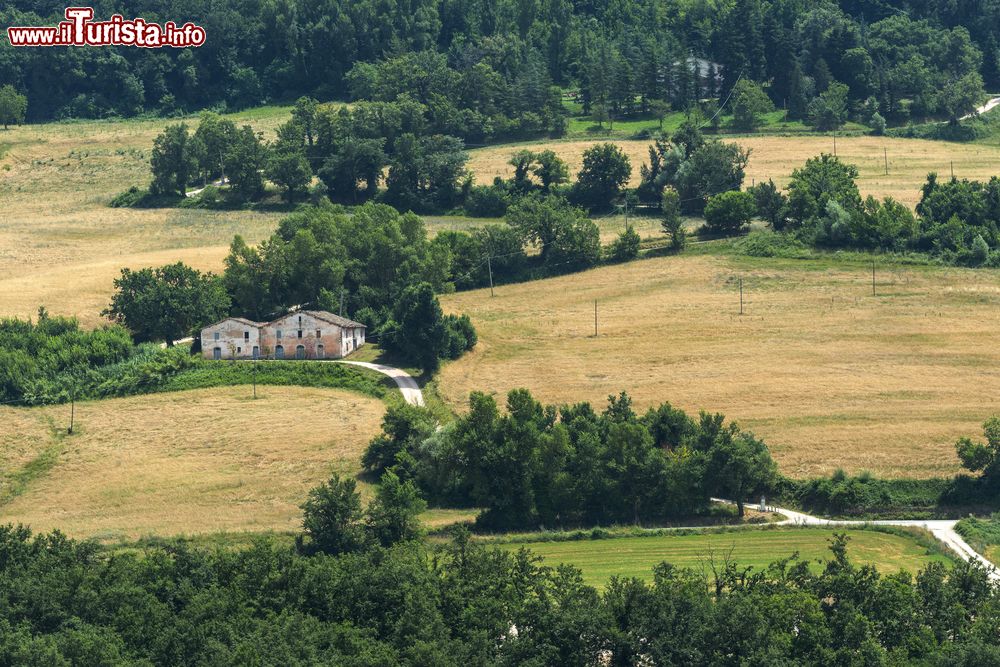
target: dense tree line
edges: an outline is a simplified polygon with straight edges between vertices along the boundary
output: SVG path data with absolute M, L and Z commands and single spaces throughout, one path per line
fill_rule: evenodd
M 118 364 L 127 360 L 136 352 L 128 330 L 116 325 L 88 331 L 81 330 L 76 319 L 49 315 L 43 307 L 35 321 L 6 318 L 0 321 L 0 403 L 23 400 L 34 396 L 69 394 L 75 379 L 80 379 L 93 368 Z
M 949 263 L 972 266 L 1000 266 L 1000 179 L 995 177 L 985 183 L 954 178 L 942 182 L 935 173 L 929 174 L 915 213 L 890 197 L 880 201 L 871 196 L 863 199 L 856 183 L 858 170 L 830 155 L 820 155 L 794 171 L 786 192 L 781 192 L 771 183 L 763 183 L 750 190 L 755 200 L 757 213 L 775 228 L 808 245 L 829 248 L 845 247 L 881 251 L 926 253 Z
M 300 548 L 290 548 L 265 537 L 246 548 L 203 550 L 171 542 L 109 554 L 93 543 L 72 541 L 59 533 L 33 535 L 24 527 L 0 526 L 0 663 L 23 665 L 117 664 L 402 665 L 616 665 L 843 664 L 996 665 L 1000 655 L 995 628 L 1000 619 L 1000 599 L 985 572 L 970 564 L 932 564 L 915 574 L 882 575 L 871 566 L 856 567 L 847 556 L 848 538 L 839 536 L 831 542 L 831 556 L 815 567 L 792 556 L 760 571 L 718 555 L 706 572 L 676 568 L 665 562 L 655 567 L 652 582 L 614 577 L 603 593 L 583 584 L 580 571 L 570 566 L 545 567 L 527 551 L 505 551 L 477 544 L 460 531 L 451 542 L 437 548 L 412 537 L 410 519 L 419 506 L 405 484 L 391 483 L 364 513 L 350 484 L 335 480 L 310 494 Z
M 470 397 L 469 412 L 439 430 L 428 416 L 419 409 L 404 406 L 391 408 L 383 423 L 383 434 L 373 440 L 362 461 L 376 475 L 390 471 L 402 478 L 414 480 L 428 499 L 440 503 L 484 507 L 476 525 L 489 530 L 500 530 L 621 523 L 651 523 L 673 517 L 688 517 L 706 509 L 713 494 L 734 498 L 742 516 L 744 500 L 776 483 L 776 467 L 765 445 L 751 434 L 725 422 L 722 416 L 702 413 L 696 420 L 666 403 L 639 416 L 632 408 L 627 394 L 609 398 L 608 407 L 599 414 L 587 403 L 558 407 L 539 404 L 525 389 L 509 393 L 504 413 L 492 397 L 476 392 Z
M 198 49 L 17 49 L 0 39 L 0 84 L 10 84 L 29 97 L 28 119 L 132 115 L 150 110 L 167 114 L 213 107 L 231 109 L 308 95 L 321 99 L 411 100 L 427 107 L 426 117 L 440 132 L 474 140 L 561 130 L 561 101 L 554 86 L 577 90 L 580 103 L 599 123 L 634 114 L 689 108 L 697 100 L 726 97 L 739 80 L 762 83 L 771 104 L 821 127 L 840 122 L 847 111 L 871 123 L 875 115 L 898 123 L 929 116 L 955 118 L 974 107 L 985 86 L 1000 85 L 1000 4 L 993 0 L 965 3 L 940 3 L 910 0 L 869 1 L 735 0 L 723 3 L 676 0 L 634 0 L 624 3 L 572 3 L 565 0 L 418 0 L 410 3 L 331 0 L 242 1 L 236 4 L 132 1 L 123 4 L 95 3 L 95 16 L 105 19 L 115 12 L 156 21 L 194 21 L 207 29 L 207 43 Z M 62 18 L 63 5 L 15 0 L 0 11 L 4 25 L 51 25 Z M 770 109 L 758 95 L 740 96 L 744 104 L 734 123 L 744 125 L 748 111 Z

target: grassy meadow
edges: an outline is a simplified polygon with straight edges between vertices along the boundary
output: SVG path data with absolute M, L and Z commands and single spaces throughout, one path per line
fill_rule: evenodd
M 829 545 L 835 531 L 822 528 L 783 528 L 779 529 L 734 531 L 587 540 L 508 543 L 501 545 L 505 549 L 515 550 L 524 547 L 541 557 L 545 565 L 571 564 L 581 569 L 585 583 L 600 589 L 606 587 L 612 577 L 632 577 L 652 581 L 654 567 L 664 561 L 679 567 L 687 567 L 703 571 L 711 578 L 711 560 L 719 565 L 727 558 L 741 566 L 750 566 L 759 570 L 780 559 L 786 558 L 797 552 L 802 560 L 816 561 L 831 559 Z M 913 573 L 931 562 L 950 562 L 947 556 L 932 552 L 912 538 L 894 534 L 865 530 L 849 530 L 848 554 L 854 563 L 875 565 L 883 574 L 893 574 L 903 569 Z
M 1000 411 L 1000 271 L 887 265 L 878 268 L 878 297 L 871 296 L 871 264 L 826 258 L 811 261 L 768 259 L 707 254 L 648 259 L 567 276 L 497 288 L 494 299 L 486 289 L 449 295 L 441 299 L 446 311 L 469 313 L 480 335 L 477 348 L 442 369 L 438 382 L 443 400 L 454 409 L 464 410 L 469 391 L 488 390 L 501 397 L 511 388 L 526 387 L 545 403 L 589 401 L 601 408 L 609 395 L 628 390 L 639 410 L 668 401 L 696 415 L 699 409 L 721 412 L 766 439 L 783 473 L 797 478 L 829 474 L 839 467 L 853 473 L 867 470 L 881 476 L 923 478 L 957 473 L 960 469 L 953 445 L 958 436 L 979 436 L 983 420 Z M 594 338 L 594 300 L 598 301 L 600 337 Z M 744 281 L 744 316 L 740 316 L 739 279 Z
M 14 429 L 0 429 L 0 523 L 24 523 L 41 532 L 57 528 L 70 535 L 112 541 L 159 535 L 298 530 L 301 505 L 310 489 L 334 473 L 353 475 L 359 471 L 361 452 L 379 429 L 385 406 L 380 400 L 341 390 L 294 387 L 258 387 L 258 400 L 253 400 L 248 386 L 226 387 L 77 403 L 74 435 L 65 435 L 70 407 L 66 405 L 37 408 L 0 407 L 0 422 Z M 361 484 L 362 498 L 370 498 L 370 487 Z
M 201 270 L 220 270 L 232 236 L 238 232 L 254 243 L 270 234 L 281 214 L 271 212 L 109 208 L 109 199 L 131 186 L 145 187 L 151 181 L 148 161 L 154 138 L 170 120 L 157 118 L 145 120 L 84 121 L 13 127 L 0 133 L 0 273 L 0 315 L 29 316 L 42 304 L 55 313 L 77 315 L 85 326 L 100 323 L 99 311 L 106 306 L 120 268 L 159 265 L 181 260 Z M 289 108 L 265 107 L 229 116 L 239 125 L 248 123 L 270 140 L 276 127 L 289 116 Z M 184 120 L 193 128 L 197 125 L 197 117 Z

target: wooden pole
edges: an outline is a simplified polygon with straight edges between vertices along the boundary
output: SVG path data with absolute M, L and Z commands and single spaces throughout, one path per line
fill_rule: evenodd
M 489 277 L 490 285 L 491 297 L 495 297 L 494 291 L 494 287 L 492 274 L 491 261 L 491 256 L 488 256 L 488 263 Z

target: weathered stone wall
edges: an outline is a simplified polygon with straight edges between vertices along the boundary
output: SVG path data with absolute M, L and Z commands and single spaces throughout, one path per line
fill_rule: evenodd
M 261 344 L 261 330 L 255 326 L 233 319 L 228 319 L 203 329 L 201 335 L 202 353 L 204 358 L 209 359 L 217 358 L 224 359 L 252 359 L 255 346 L 259 351 Z
M 262 354 L 270 358 L 280 358 L 282 351 L 285 359 L 297 359 L 297 350 L 301 345 L 303 359 L 342 358 L 342 330 L 339 326 L 317 319 L 306 313 L 296 312 L 287 315 L 263 327 L 261 341 Z

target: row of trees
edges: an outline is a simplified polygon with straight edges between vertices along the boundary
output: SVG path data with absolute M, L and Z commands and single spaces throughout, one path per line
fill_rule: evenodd
M 756 212 L 776 230 L 788 233 L 808 244 L 823 247 L 843 247 L 898 252 L 913 251 L 931 254 L 951 263 L 970 265 L 994 265 L 1000 262 L 1000 180 L 995 177 L 986 183 L 957 179 L 941 182 L 933 172 L 928 176 L 915 214 L 908 207 L 888 197 L 881 202 L 870 196 L 863 199 L 857 186 L 858 169 L 832 156 L 825 154 L 807 161 L 804 166 L 794 171 L 786 192 L 781 192 L 770 182 L 759 185 L 750 192 L 756 204 Z
M 773 104 L 795 118 L 809 117 L 812 104 L 840 84 L 848 107 L 860 113 L 870 99 L 884 117 L 897 121 L 926 116 L 956 117 L 973 106 L 984 85 L 999 85 L 1000 10 L 994 3 L 862 2 L 843 0 L 803 3 L 793 0 L 735 0 L 718 6 L 681 0 L 636 0 L 612 5 L 551 0 L 418 0 L 410 3 L 332 0 L 290 0 L 279 5 L 259 0 L 244 0 L 239 7 L 131 0 L 122 6 L 96 6 L 98 19 L 118 12 L 156 22 L 190 21 L 206 27 L 209 42 L 200 49 L 144 50 L 17 49 L 0 42 L 0 77 L 30 98 L 29 118 L 125 116 L 152 110 L 169 113 L 221 106 L 236 108 L 308 95 L 323 99 L 393 99 L 406 94 L 429 106 L 441 132 L 470 139 L 559 131 L 561 106 L 552 86 L 577 87 L 586 110 L 600 120 L 669 108 L 686 109 L 700 99 L 726 97 L 740 78 L 763 83 Z M 16 0 L 0 10 L 3 25 L 53 25 L 63 18 L 61 7 Z
M 375 475 L 390 471 L 402 479 L 412 479 L 432 502 L 484 508 L 476 525 L 493 531 L 542 527 L 551 528 L 627 522 L 639 524 L 695 515 L 705 509 L 714 494 L 735 499 L 742 517 L 744 500 L 773 486 L 777 469 L 765 445 L 751 434 L 725 422 L 722 416 L 702 413 L 697 421 L 667 403 L 640 416 L 632 408 L 628 394 L 610 397 L 607 408 L 599 414 L 587 402 L 569 406 L 542 406 L 525 389 L 509 392 L 505 412 L 501 412 L 493 398 L 480 392 L 471 394 L 468 413 L 439 430 L 423 410 L 406 406 L 391 408 L 383 421 L 383 434 L 373 439 L 362 461 Z
M 45 309 L 41 308 L 35 321 L 7 318 L 0 320 L 0 404 L 22 400 L 31 395 L 51 393 L 54 386 L 57 393 L 72 385 L 70 378 L 84 374 L 88 369 L 122 363 L 134 355 L 135 348 L 127 330 L 117 325 L 88 331 L 81 329 L 76 319 L 49 315 Z
M 31 666 L 119 664 L 416 665 L 709 665 L 732 664 L 735 655 L 746 664 L 889 664 L 992 665 L 1000 661 L 996 627 L 1000 620 L 1000 597 L 985 571 L 970 563 L 930 564 L 918 573 L 881 574 L 872 566 L 857 567 L 848 559 L 848 537 L 834 537 L 827 560 L 809 564 L 793 555 L 762 569 L 747 568 L 719 554 L 702 570 L 681 569 L 664 562 L 654 568 L 652 581 L 614 577 L 602 593 L 584 584 L 580 570 L 571 566 L 545 567 L 528 551 L 501 550 L 473 542 L 460 530 L 450 542 L 435 548 L 416 538 L 414 515 L 422 507 L 411 486 L 388 475 L 371 506 L 363 513 L 353 485 L 336 479 L 312 492 L 305 505 L 304 532 L 296 548 L 263 536 L 248 547 L 206 550 L 170 542 L 108 554 L 94 543 L 73 541 L 58 533 L 34 535 L 24 527 L 0 526 L 0 663 Z

